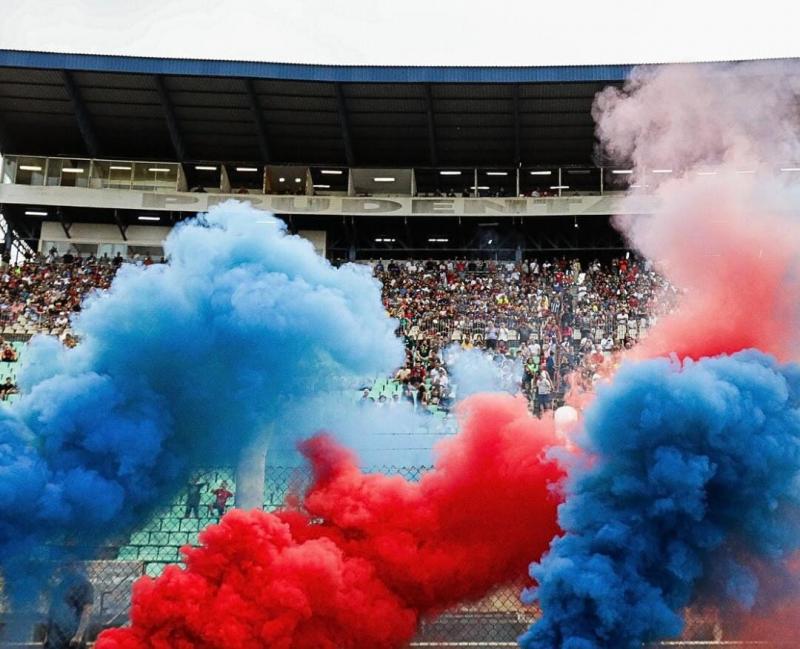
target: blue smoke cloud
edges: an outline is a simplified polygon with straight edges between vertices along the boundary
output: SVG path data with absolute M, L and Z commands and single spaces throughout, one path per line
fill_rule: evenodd
M 590 459 L 571 472 L 566 501 L 559 510 L 559 521 L 566 534 L 554 541 L 550 551 L 530 572 L 540 585 L 525 596 L 540 600 L 544 616 L 519 641 L 524 649 L 638 649 L 645 643 L 678 635 L 682 628 L 681 609 L 697 600 L 747 609 L 757 602 L 768 579 L 761 584 L 752 566 L 765 564 L 778 575 L 785 560 L 800 544 L 800 365 L 782 365 L 758 351 L 680 363 L 663 359 L 623 365 L 612 384 L 601 388 L 586 416 L 582 444 Z
M 233 201 L 174 229 L 165 245 L 170 264 L 122 268 L 109 291 L 90 297 L 73 324 L 82 344 L 71 350 L 44 336 L 32 341 L 20 379 L 22 395 L 13 408 L 0 411 L 0 564 L 13 595 L 22 596 L 30 586 L 32 549 L 54 544 L 97 547 L 104 540 L 130 529 L 159 502 L 179 487 L 193 466 L 234 465 L 238 453 L 271 424 L 279 437 L 304 428 L 294 404 L 311 393 L 337 392 L 364 376 L 390 373 L 402 361 L 402 346 L 394 334 L 395 325 L 382 308 L 379 286 L 366 269 L 348 265 L 337 270 L 315 254 L 309 242 L 287 234 L 281 221 Z
M 452 376 L 452 380 L 457 389 L 458 400 L 464 399 L 474 394 L 486 392 L 508 392 L 514 394 L 519 391 L 519 385 L 522 378 L 522 363 L 521 358 L 497 360 L 492 353 L 476 349 L 463 350 L 457 345 L 452 345 L 446 349 L 446 356 Z

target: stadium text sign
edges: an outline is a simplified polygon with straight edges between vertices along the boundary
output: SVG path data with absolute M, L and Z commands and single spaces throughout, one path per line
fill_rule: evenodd
M 357 215 L 392 216 L 451 216 L 472 217 L 495 216 L 556 216 L 605 215 L 624 212 L 647 213 L 651 211 L 651 206 L 645 196 L 634 210 L 629 202 L 621 204 L 619 195 L 596 195 L 543 198 L 443 198 L 312 196 L 295 196 L 248 194 L 212 194 L 181 192 L 162 192 L 119 189 L 100 189 L 76 187 L 43 187 L 9 184 L 0 185 L 0 203 L 116 209 L 141 209 L 163 211 L 201 212 L 229 200 L 244 201 L 258 209 L 282 214 Z
M 282 214 L 308 214 L 398 216 L 526 216 L 606 214 L 618 211 L 617 201 L 612 196 L 580 196 L 556 198 L 476 198 L 344 197 L 249 195 L 226 196 L 222 195 L 164 194 L 146 194 L 142 208 L 201 211 L 232 198 L 247 202 L 256 208 Z

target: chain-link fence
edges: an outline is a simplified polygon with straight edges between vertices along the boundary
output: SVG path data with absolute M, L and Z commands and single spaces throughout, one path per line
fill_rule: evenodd
M 217 469 L 199 473 L 196 480 L 205 486 L 205 496 L 197 510 L 188 512 L 186 494 L 179 495 L 170 503 L 158 509 L 143 526 L 118 544 L 102 548 L 98 559 L 86 563 L 86 573 L 94 586 L 95 598 L 93 612 L 92 637 L 105 628 L 128 623 L 133 582 L 143 575 L 158 576 L 169 563 L 180 563 L 180 547 L 197 543 L 199 531 L 218 520 L 209 508 L 211 492 L 224 481 L 234 492 L 235 482 L 233 471 Z M 521 603 L 520 594 L 526 584 L 522 581 L 497 589 L 479 601 L 464 603 L 432 619 L 424 620 L 416 637 L 409 647 L 446 649 L 467 648 L 497 649 L 516 646 L 516 639 L 540 616 L 538 605 L 528 606 Z M 700 646 L 740 648 L 751 647 L 754 643 L 739 643 L 727 633 L 716 611 L 696 610 L 686 613 L 686 629 L 681 638 L 664 644 L 681 649 Z M 265 510 L 275 510 L 293 495 L 301 496 L 312 478 L 308 467 L 268 467 L 265 485 Z M 430 467 L 375 466 L 369 471 L 401 476 L 412 481 L 418 480 Z M 39 629 L 48 605 L 43 599 L 37 611 Z M 42 633 L 33 631 L 33 644 L 17 643 L 14 647 L 37 646 L 36 639 Z M 762 642 L 757 645 L 768 649 L 779 645 Z

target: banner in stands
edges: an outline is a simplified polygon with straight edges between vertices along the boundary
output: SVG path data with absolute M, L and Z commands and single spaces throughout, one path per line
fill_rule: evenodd
M 446 198 L 314 196 L 294 196 L 251 194 L 225 194 L 146 192 L 133 190 L 99 189 L 72 187 L 41 187 L 7 184 L 0 186 L 0 203 L 127 209 L 138 209 L 189 212 L 202 212 L 214 205 L 233 199 L 250 203 L 253 207 L 280 214 L 407 216 L 451 216 L 474 217 L 511 216 L 566 216 L 604 215 L 624 213 L 617 194 L 555 197 L 485 198 Z M 651 202 L 643 195 L 641 202 L 632 208 L 630 200 L 625 203 L 627 213 L 649 213 L 652 209 Z

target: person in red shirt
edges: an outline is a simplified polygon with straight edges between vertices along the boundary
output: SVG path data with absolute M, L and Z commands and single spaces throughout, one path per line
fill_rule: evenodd
M 2 361 L 9 362 L 17 362 L 17 352 L 9 345 L 7 344 L 2 347 Z
M 227 506 L 227 502 L 234 494 L 228 490 L 228 485 L 226 481 L 223 481 L 217 489 L 212 492 L 215 497 L 214 502 L 209 505 L 209 512 L 217 511 L 216 512 L 219 519 L 225 512 Z
M 415 365 L 411 368 L 410 377 L 411 382 L 417 383 L 424 381 L 426 375 L 426 371 L 423 365 Z

